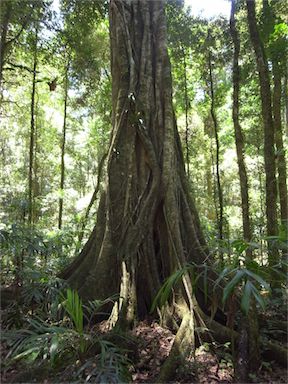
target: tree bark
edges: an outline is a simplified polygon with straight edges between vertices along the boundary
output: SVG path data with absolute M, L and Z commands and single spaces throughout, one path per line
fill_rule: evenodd
M 255 0 L 246 0 L 247 8 L 248 22 L 251 41 L 253 45 L 255 53 L 257 66 L 259 77 L 262 113 L 264 133 L 264 156 L 266 180 L 266 205 L 267 235 L 270 236 L 275 236 L 278 234 L 277 218 L 277 193 L 276 174 L 275 153 L 274 146 L 275 142 L 274 137 L 274 129 L 272 109 L 270 83 L 268 65 L 263 45 L 260 36 L 257 25 L 255 10 Z M 268 241 L 269 248 L 268 259 L 271 266 L 275 265 L 278 261 L 279 255 L 277 249 L 273 245 L 273 241 Z

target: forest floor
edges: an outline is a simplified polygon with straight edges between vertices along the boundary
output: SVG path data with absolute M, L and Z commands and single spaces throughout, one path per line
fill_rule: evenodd
M 137 351 L 133 358 L 132 378 L 134 384 L 147 383 L 154 383 L 161 367 L 168 355 L 174 340 L 174 336 L 172 332 L 162 327 L 155 322 L 139 322 L 137 326 L 133 329 L 131 336 L 137 339 Z M 195 355 L 187 360 L 187 364 L 180 366 L 176 373 L 174 383 L 195 383 L 204 384 L 233 383 L 233 369 L 232 358 L 230 354 L 228 345 L 210 344 L 205 343 L 195 350 Z M 280 367 L 274 362 L 263 362 L 259 372 L 252 375 L 250 383 L 276 384 L 287 383 L 287 370 Z M 15 379 L 19 374 L 19 365 L 15 364 L 7 369 L 1 370 L 1 383 L 16 383 Z M 46 384 L 59 382 L 58 380 L 50 376 L 38 382 Z M 3 362 L 8 351 L 5 345 L 1 349 L 1 361 Z M 31 377 L 31 384 L 38 381 Z M 61 382 L 67 382 L 64 378 Z
M 195 357 L 187 360 L 187 365 L 179 367 L 174 383 L 197 383 L 201 384 L 232 383 L 234 379 L 234 373 L 232 361 L 232 356 L 229 354 L 227 345 L 211 344 L 205 343 L 195 350 Z M 161 366 L 167 357 L 173 344 L 174 336 L 172 332 L 160 326 L 155 322 L 150 325 L 145 322 L 141 322 L 132 332 L 139 339 L 139 362 L 134 366 L 135 370 L 133 374 L 133 383 L 137 384 L 144 383 L 154 383 L 154 379 L 159 372 Z M 287 383 L 287 370 L 279 366 L 274 362 L 263 362 L 259 372 L 251 377 L 251 383 L 265 383 L 274 384 Z

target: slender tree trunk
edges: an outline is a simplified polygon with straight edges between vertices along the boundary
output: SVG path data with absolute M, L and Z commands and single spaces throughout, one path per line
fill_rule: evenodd
M 189 101 L 188 97 L 187 76 L 187 72 L 186 53 L 184 49 L 183 50 L 183 57 L 184 77 L 184 87 L 185 107 L 185 135 L 186 163 L 186 167 L 188 178 L 190 178 L 190 171 L 189 146 L 189 126 L 188 117 Z
M 284 105 L 285 111 L 285 116 L 284 114 L 285 124 L 285 130 L 287 137 L 288 135 L 288 66 L 287 62 L 285 67 L 284 84 L 284 99 L 285 107 Z
M 33 199 L 32 203 L 33 209 L 33 223 L 35 224 L 39 218 L 40 215 L 39 204 L 37 204 L 37 199 L 41 194 L 41 166 L 39 157 L 40 145 L 41 128 L 37 122 L 37 118 L 39 109 L 39 94 L 40 93 L 36 92 L 35 99 L 35 113 L 36 119 L 35 117 L 34 142 L 34 146 L 33 177 L 33 189 L 32 193 Z
M 65 72 L 64 89 L 64 109 L 63 128 L 62 132 L 61 153 L 61 166 L 60 187 L 59 209 L 58 222 L 58 228 L 61 229 L 62 227 L 63 205 L 64 201 L 63 194 L 64 190 L 65 174 L 65 153 L 66 139 L 67 117 L 67 112 L 68 90 L 68 85 L 69 87 L 68 81 L 69 61 L 66 66 Z
M 210 94 L 211 100 L 211 104 L 210 111 L 213 123 L 214 129 L 215 138 L 216 146 L 216 172 L 217 188 L 219 204 L 219 209 L 217 210 L 218 222 L 219 237 L 220 241 L 223 240 L 223 195 L 221 182 L 220 175 L 220 146 L 218 132 L 219 127 L 215 110 L 215 104 L 214 85 L 212 67 L 212 61 L 211 54 L 210 50 L 208 56 L 209 78 Z M 223 255 L 220 251 L 220 260 L 223 264 Z
M 235 18 L 236 0 L 232 0 L 231 6 L 230 29 L 234 45 L 233 66 L 233 118 L 235 139 L 241 192 L 242 214 L 243 229 L 244 239 L 249 243 L 252 237 L 251 232 L 251 227 L 249 210 L 248 181 L 244 155 L 244 141 L 241 127 L 239 119 L 239 105 L 240 83 L 240 69 L 239 65 L 240 41 Z M 248 373 L 257 370 L 260 362 L 259 341 L 259 331 L 257 317 L 257 311 L 254 301 L 252 305 L 253 310 L 250 310 L 247 319 L 243 318 L 242 321 L 241 335 L 239 345 L 239 358 L 236 365 L 240 382 L 247 382 L 248 378 Z M 252 254 L 251 250 L 246 250 L 246 260 L 252 259 Z
M 203 120 L 204 126 L 204 133 L 209 136 L 210 148 L 210 153 L 205 153 L 205 171 L 206 189 L 206 193 L 208 198 L 208 202 L 209 202 L 206 208 L 207 211 L 206 216 L 211 220 L 215 222 L 216 218 L 215 211 L 213 205 L 214 200 L 213 187 L 212 180 L 213 182 L 214 178 L 212 174 L 213 160 L 212 150 L 211 146 L 212 146 L 211 140 L 212 132 L 210 121 L 210 116 L 208 116 Z
M 278 234 L 277 217 L 277 194 L 276 171 L 275 157 L 274 142 L 274 129 L 272 109 L 270 83 L 268 65 L 263 45 L 261 41 L 257 25 L 255 10 L 255 1 L 246 0 L 248 16 L 248 22 L 251 40 L 254 48 L 259 78 L 263 122 L 264 134 L 264 156 L 266 180 L 266 205 L 267 235 L 270 236 L 274 236 Z M 278 262 L 279 254 L 272 241 L 269 241 L 269 250 L 268 259 L 271 266 Z
M 237 351 L 236 355 L 235 374 L 235 378 L 237 383 L 247 383 L 248 381 L 249 370 L 248 368 L 249 364 L 249 360 L 248 349 L 249 339 L 247 329 L 248 329 L 247 318 L 243 317 L 242 317 L 240 321 L 240 328 L 239 333 L 240 333 Z
M 215 210 L 213 208 L 213 188 L 212 183 L 213 177 L 211 169 L 212 167 L 212 163 L 211 156 L 208 155 L 210 154 L 205 154 L 205 171 L 206 191 L 207 195 L 209 203 L 208 202 L 208 207 L 206 207 L 207 217 L 215 222 L 216 220 Z
M 7 0 L 2 2 L 0 6 L 1 17 L 1 21 L 3 20 L 1 28 L 0 47 L 0 91 L 2 87 L 3 75 L 3 71 L 6 60 L 6 57 L 11 45 L 17 41 L 23 32 L 28 23 L 31 19 L 32 13 L 36 5 L 37 7 L 37 2 L 32 2 L 31 5 L 30 12 L 25 15 L 20 23 L 21 27 L 14 35 L 14 36 L 9 39 L 7 37 L 9 29 L 9 24 L 14 15 L 13 14 L 13 1 Z M 19 7 L 19 5 L 16 6 Z
M 37 59 L 37 50 L 38 32 L 38 28 L 36 25 L 35 30 L 35 37 L 33 61 L 32 89 L 31 96 L 31 110 L 30 133 L 30 137 L 29 160 L 29 175 L 28 180 L 29 178 L 28 191 L 28 222 L 31 226 L 33 223 L 33 184 L 34 174 L 33 176 L 34 168 L 34 157 L 35 135 L 35 107 L 36 85 Z
M 203 119 L 204 127 L 204 132 L 209 138 L 209 144 L 210 152 L 205 154 L 205 168 L 206 192 L 208 199 L 208 204 L 206 208 L 206 215 L 211 221 L 216 222 L 217 214 L 217 202 L 215 202 L 215 190 L 213 180 L 215 180 L 214 169 L 213 143 L 212 142 L 213 131 L 211 127 L 211 118 L 210 113 Z
M 6 1 L 4 9 L 4 12 L 3 23 L 1 27 L 0 51 L 0 91 L 2 87 L 3 73 L 3 69 L 5 61 L 5 57 L 7 44 L 7 38 L 8 28 L 10 20 L 11 10 L 11 3 L 10 1 Z M 3 13 L 3 9 L 2 11 L 0 10 Z
M 238 167 L 240 183 L 241 194 L 242 216 L 243 230 L 244 238 L 247 242 L 251 242 L 251 227 L 249 211 L 248 181 L 248 180 L 244 156 L 244 142 L 241 125 L 239 119 L 239 105 L 240 83 L 240 70 L 238 60 L 239 62 L 240 44 L 239 35 L 237 30 L 235 18 L 235 0 L 232 0 L 230 24 L 230 30 L 234 45 L 233 64 L 233 115 L 234 131 L 236 147 Z
M 257 172 L 259 185 L 260 197 L 260 209 L 261 217 L 265 218 L 265 202 L 264 204 L 265 196 L 265 189 L 263 184 L 263 178 L 264 168 L 261 162 L 262 158 L 262 156 L 259 143 L 258 142 L 257 149 Z M 265 224 L 261 221 L 258 225 L 259 233 L 260 241 L 259 239 L 260 245 L 260 247 L 259 252 L 260 250 L 261 265 L 263 266 L 265 265 L 264 254 L 264 247 L 265 247 L 263 238 L 265 234 Z
M 285 152 L 283 142 L 281 111 L 281 78 L 279 65 L 276 60 L 272 62 L 273 68 L 273 81 L 274 85 L 273 98 L 273 110 L 274 118 L 275 134 L 275 138 L 277 153 L 278 182 L 278 186 L 280 205 L 280 213 L 281 221 L 283 228 L 287 227 L 288 221 L 288 209 L 287 190 L 287 186 L 286 179 L 287 181 L 286 165 Z M 286 231 L 287 234 L 287 228 Z
M 94 191 L 83 218 L 81 221 L 81 226 L 79 231 L 78 242 L 79 246 L 77 246 L 76 251 L 78 253 L 80 245 L 84 235 L 84 231 L 86 226 L 90 211 L 97 198 L 97 196 L 100 190 L 101 181 L 102 177 L 103 169 L 105 161 L 108 155 L 107 151 L 102 157 L 99 162 L 98 164 L 98 168 L 97 183 Z
M 217 184 L 215 172 L 215 162 L 214 149 L 214 145 L 213 136 L 211 134 L 210 139 L 210 154 L 212 173 L 211 171 L 212 176 L 211 180 L 212 180 L 213 193 L 212 194 L 213 199 L 215 223 L 217 224 L 217 229 L 219 235 L 219 209 L 218 202 L 219 202 L 217 190 Z M 213 119 L 208 119 L 211 120 Z

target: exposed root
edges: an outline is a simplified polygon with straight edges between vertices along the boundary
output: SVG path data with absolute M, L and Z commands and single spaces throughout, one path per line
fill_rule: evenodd
M 157 383 L 167 383 L 175 374 L 177 367 L 182 364 L 187 357 L 192 354 L 195 348 L 194 341 L 194 329 L 193 324 L 194 322 L 193 315 L 190 310 L 185 310 L 181 324 L 179 329 L 176 335 L 169 355 L 165 362 L 161 368 L 160 372 L 156 380 Z
M 266 341 L 262 340 L 260 344 L 261 345 L 261 349 L 266 351 L 263 354 L 269 358 L 269 360 L 273 360 L 278 362 L 283 367 L 287 368 L 287 363 L 288 353 L 287 349 L 273 341 Z

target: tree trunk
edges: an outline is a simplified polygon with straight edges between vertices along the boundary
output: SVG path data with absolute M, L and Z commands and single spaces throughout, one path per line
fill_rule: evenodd
M 7 55 L 12 44 L 16 43 L 26 27 L 28 23 L 32 18 L 33 10 L 37 7 L 37 2 L 32 2 L 29 7 L 23 7 L 23 2 L 19 1 L 14 3 L 9 0 L 5 0 L 1 2 L 0 11 L 1 34 L 0 43 L 0 91 L 2 87 L 4 65 L 5 65 L 7 59 Z M 19 22 L 19 29 L 16 33 L 8 39 L 7 37 L 14 28 L 10 28 L 9 24 L 13 23 L 17 24 Z M 14 15 L 18 15 L 19 11 L 19 17 Z M 38 6 L 42 7 L 39 3 Z M 23 12 L 23 14 L 20 13 Z
M 32 226 L 33 220 L 33 182 L 34 176 L 33 178 L 34 166 L 34 155 L 35 133 L 35 107 L 36 85 L 37 59 L 37 47 L 38 33 L 38 29 L 36 26 L 35 31 L 35 36 L 33 60 L 33 72 L 32 81 L 31 104 L 31 112 L 30 131 L 30 135 L 29 158 L 29 175 L 28 180 L 29 178 L 28 191 L 28 223 Z
M 284 84 L 284 99 L 285 107 L 284 105 L 285 112 L 284 117 L 285 115 L 285 130 L 287 137 L 288 135 L 288 91 L 288 67 L 287 62 L 285 67 Z
M 145 317 L 150 311 L 152 302 L 163 281 L 186 262 L 193 261 L 198 264 L 205 262 L 209 264 L 209 257 L 194 202 L 190 196 L 181 145 L 172 104 L 172 92 L 171 71 L 166 42 L 166 27 L 163 1 L 146 1 L 111 0 L 110 5 L 111 66 L 112 74 L 112 130 L 107 165 L 107 187 L 100 199 L 96 225 L 81 253 L 62 274 L 84 299 L 102 299 L 119 292 L 121 297 L 113 309 L 113 315 L 120 326 L 126 327 L 133 324 L 135 319 Z M 184 346 L 183 339 L 194 330 L 187 330 L 186 323 L 193 324 L 194 307 L 190 280 L 185 276 L 175 293 L 174 313 L 182 322 L 181 333 L 177 339 L 178 346 L 183 354 Z
M 75 254 L 77 254 L 80 249 L 82 240 L 84 235 L 84 231 L 86 226 L 90 211 L 97 198 L 98 192 L 100 191 L 100 187 L 101 183 L 103 170 L 106 158 L 107 158 L 108 153 L 106 151 L 98 163 L 97 183 L 92 196 L 85 213 L 82 219 L 81 219 L 79 232 L 78 239 L 78 244 L 76 248 Z
M 3 18 L 3 22 L 1 28 L 0 50 L 0 90 L 2 86 L 3 74 L 3 69 L 5 61 L 5 56 L 7 44 L 7 38 L 8 28 L 10 20 L 11 10 L 11 3 L 10 1 L 6 1 L 0 13 L 4 12 Z
M 220 147 L 218 131 L 218 123 L 215 108 L 214 82 L 213 80 L 212 63 L 211 53 L 210 50 L 208 56 L 209 78 L 210 94 L 211 100 L 211 104 L 210 111 L 213 123 L 216 146 L 216 173 L 217 187 L 219 206 L 217 213 L 218 224 L 219 236 L 220 241 L 223 240 L 223 195 L 220 176 Z M 223 255 L 220 251 L 220 260 L 223 265 Z
M 39 136 L 41 135 L 41 131 L 39 125 L 37 122 L 37 114 L 39 110 L 39 98 L 35 89 L 35 113 L 36 118 L 34 126 L 34 143 L 33 166 L 33 179 L 32 202 L 32 208 L 33 206 L 32 218 L 33 224 L 37 223 L 41 213 L 39 209 L 39 204 L 37 204 L 37 199 L 41 195 L 40 184 L 41 172 L 39 158 L 40 143 Z
M 275 138 L 277 153 L 278 182 L 279 197 L 280 203 L 280 214 L 282 226 L 287 230 L 288 218 L 288 209 L 287 190 L 287 186 L 286 179 L 287 181 L 286 165 L 285 152 L 283 142 L 281 111 L 281 77 L 279 65 L 276 60 L 272 62 L 273 67 L 273 81 L 274 85 L 273 98 L 273 109 L 275 132 Z
M 129 282 L 137 292 L 137 308 L 147 313 L 150 308 L 151 301 L 164 278 L 169 276 L 178 267 L 189 260 L 200 261 L 206 256 L 206 246 L 193 200 L 189 196 L 180 141 L 176 126 L 172 103 L 171 73 L 166 44 L 166 29 L 163 2 L 135 1 L 131 2 L 112 0 L 110 6 L 111 62 L 112 74 L 113 126 L 108 157 L 108 172 L 107 189 L 100 199 L 97 224 L 78 259 L 84 259 L 80 267 L 69 269 L 70 281 L 79 288 L 80 293 L 86 298 L 105 297 L 119 291 L 123 269 L 128 269 L 125 273 L 129 278 Z M 83 270 L 89 270 L 88 276 L 83 274 Z M 109 277 L 111 282 L 107 284 Z
M 212 183 L 214 179 L 214 174 L 213 176 L 212 171 L 214 164 L 213 157 L 212 142 L 211 138 L 213 133 L 212 134 L 211 121 L 210 114 L 203 119 L 204 127 L 204 133 L 209 136 L 210 148 L 210 153 L 205 153 L 205 168 L 206 194 L 208 199 L 208 203 L 206 207 L 206 212 L 205 216 L 210 220 L 214 221 L 215 223 L 216 217 L 217 204 L 215 205 L 215 198 L 214 187 Z M 214 209 L 215 206 L 215 210 Z
M 269 74 L 268 65 L 263 45 L 261 41 L 257 25 L 255 10 L 255 1 L 246 0 L 248 16 L 248 22 L 251 40 L 254 48 L 259 78 L 263 122 L 264 134 L 264 156 L 266 180 L 266 205 L 267 235 L 270 236 L 274 236 L 278 234 L 277 219 L 277 195 L 276 172 L 274 142 L 274 128 L 271 101 L 271 94 Z M 269 240 L 269 250 L 268 259 L 271 266 L 275 265 L 279 260 L 279 255 L 277 249 L 273 246 L 273 242 Z
M 190 170 L 189 141 L 189 126 L 188 117 L 189 101 L 188 97 L 187 76 L 187 69 L 186 56 L 186 52 L 184 48 L 183 50 L 183 59 L 184 79 L 184 88 L 185 108 L 185 141 L 186 161 L 186 167 L 188 178 L 189 180 L 190 176 Z
M 245 241 L 250 242 L 251 240 L 251 227 L 249 211 L 248 181 L 244 156 L 244 141 L 241 127 L 239 119 L 239 105 L 240 83 L 240 70 L 239 65 L 240 41 L 236 24 L 235 15 L 236 1 L 232 0 L 231 6 L 230 29 L 234 45 L 233 66 L 233 118 L 235 139 L 239 172 L 241 194 L 242 212 L 243 232 Z M 248 373 L 247 366 L 252 371 L 259 368 L 260 359 L 259 342 L 259 330 L 257 318 L 257 310 L 254 301 L 252 305 L 253 310 L 249 311 L 248 317 L 249 323 L 244 318 L 241 331 L 241 339 L 239 351 L 243 352 L 237 362 L 239 364 L 243 367 L 238 367 L 240 382 L 246 382 L 248 378 Z M 252 254 L 251 250 L 246 250 L 246 261 L 252 258 Z M 244 357 L 246 345 L 247 347 L 247 353 L 249 350 L 249 364 Z
M 241 194 L 242 216 L 243 230 L 244 238 L 247 242 L 251 242 L 251 227 L 249 209 L 248 180 L 244 156 L 244 140 L 239 119 L 239 105 L 240 83 L 240 70 L 238 60 L 239 60 L 240 46 L 240 42 L 235 19 L 235 0 L 232 0 L 231 10 L 230 27 L 231 34 L 234 46 L 233 63 L 233 110 L 232 114 L 234 126 L 234 131 L 238 166 Z
M 63 129 L 62 133 L 61 152 L 61 166 L 60 187 L 59 209 L 58 222 L 58 228 L 61 229 L 62 227 L 63 205 L 64 200 L 63 199 L 64 186 L 65 178 L 65 151 L 66 139 L 67 117 L 67 112 L 68 90 L 68 78 L 69 64 L 69 60 L 68 62 L 65 71 L 64 92 L 64 108 Z

